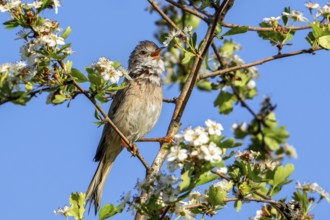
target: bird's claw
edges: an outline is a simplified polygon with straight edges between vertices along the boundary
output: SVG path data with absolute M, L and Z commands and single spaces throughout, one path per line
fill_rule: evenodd
M 175 144 L 175 142 L 173 138 L 174 137 L 168 136 L 166 136 L 162 138 L 161 137 L 160 142 L 161 144 L 168 143 Z
M 136 145 L 137 144 L 131 143 L 128 145 L 126 143 L 122 138 L 121 141 L 121 142 L 124 147 L 126 147 L 126 149 L 133 155 L 131 156 L 135 156 L 137 155 L 139 151 Z

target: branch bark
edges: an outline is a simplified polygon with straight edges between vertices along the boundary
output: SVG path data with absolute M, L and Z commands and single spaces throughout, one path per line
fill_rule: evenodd
M 307 53 L 312 53 L 319 50 L 323 50 L 323 48 L 318 48 L 316 49 L 310 48 L 306 49 L 304 49 L 291 52 L 283 54 L 279 54 L 274 56 L 272 56 L 253 62 L 246 64 L 241 65 L 228 68 L 221 70 L 216 71 L 208 73 L 201 74 L 199 77 L 199 79 L 204 79 L 209 77 L 213 77 L 219 75 L 225 74 L 229 72 L 247 68 L 250 67 L 260 65 L 264 63 L 279 59 Z

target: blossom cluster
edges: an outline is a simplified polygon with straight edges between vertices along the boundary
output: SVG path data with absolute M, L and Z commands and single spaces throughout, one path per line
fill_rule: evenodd
M 330 204 L 330 196 L 328 192 L 316 183 L 308 183 L 302 184 L 299 182 L 298 181 L 296 188 L 300 190 L 307 191 L 314 193 L 318 193 L 321 197 L 321 198 L 325 198 Z
M 245 61 L 238 55 L 233 53 L 233 51 L 223 50 L 220 49 L 219 54 L 223 62 L 224 63 L 229 66 L 237 66 L 245 64 Z M 254 66 L 241 70 L 244 71 L 244 74 L 247 74 L 250 78 L 246 85 L 247 89 L 251 90 L 255 88 L 256 87 L 256 83 L 255 79 L 259 77 L 258 73 L 259 69 Z M 241 45 L 235 42 L 229 41 L 225 41 L 225 45 L 230 43 L 234 51 L 238 51 L 242 49 Z M 210 60 L 213 60 L 213 69 L 218 69 L 220 68 L 220 64 L 217 57 L 216 58 L 215 53 Z M 226 90 L 227 86 L 226 85 L 222 85 L 222 90 Z
M 119 79 L 123 76 L 125 71 L 124 70 L 123 68 L 119 68 L 119 64 L 116 62 L 112 61 L 107 58 L 103 57 L 100 57 L 98 61 L 91 66 L 96 69 L 100 74 L 104 81 L 109 81 L 112 83 L 118 83 Z
M 20 47 L 21 61 L 16 63 L 3 64 L 0 68 L 1 76 L 3 82 L 6 82 L 11 90 L 15 89 L 20 90 L 19 84 L 22 83 L 27 87 L 27 83 L 31 81 L 37 74 L 37 72 L 42 72 L 49 76 L 53 75 L 55 69 L 50 66 L 51 62 L 57 62 L 57 60 L 46 54 L 54 54 L 65 57 L 73 52 L 69 46 L 62 48 L 65 45 L 64 38 L 59 35 L 60 30 L 58 22 L 36 16 L 37 11 L 42 5 L 42 1 L 35 1 L 31 3 L 23 3 L 19 0 L 12 0 L 0 4 L 0 12 L 7 12 L 11 13 L 13 17 L 22 16 L 20 17 L 29 16 L 25 13 L 31 12 L 30 20 L 37 20 L 37 22 L 31 22 L 29 27 L 24 29 L 18 33 L 18 39 L 24 39 L 25 44 Z M 60 5 L 59 0 L 53 0 L 51 6 L 55 7 L 55 12 Z
M 175 135 L 176 145 L 171 146 L 169 155 L 167 156 L 168 162 L 168 167 L 171 172 L 178 168 L 182 168 L 185 161 L 187 160 L 192 161 L 196 161 L 214 163 L 222 161 L 222 151 L 213 141 L 209 141 L 211 136 L 221 136 L 223 128 L 221 124 L 211 120 L 205 121 L 206 127 L 196 127 L 194 130 L 190 127 L 184 130 L 182 134 Z
M 271 25 L 274 27 L 277 27 L 278 23 L 282 16 L 284 16 L 291 19 L 295 21 L 302 22 L 308 22 L 309 20 L 305 17 L 304 16 L 302 12 L 297 10 L 292 10 L 289 12 L 283 12 L 281 16 L 265 18 L 263 20 L 264 23 Z M 330 3 L 326 3 L 325 5 L 321 7 L 318 3 L 308 2 L 304 4 L 306 8 L 310 11 L 311 15 L 313 10 L 317 10 L 317 12 L 315 16 L 317 18 L 321 16 L 324 18 L 329 19 L 330 19 Z
M 180 180 L 173 175 L 168 175 L 164 173 L 159 173 L 148 180 L 144 180 L 137 183 L 137 187 L 140 192 L 147 192 L 150 197 L 149 200 L 152 196 L 152 199 L 157 198 L 158 205 L 164 206 L 166 204 L 171 203 L 176 201 L 180 190 L 177 184 Z
M 186 26 L 188 27 L 183 27 L 185 28 L 181 31 L 182 30 L 173 30 L 168 33 L 168 36 L 166 36 L 166 40 L 163 43 L 163 44 L 166 48 L 172 40 L 177 37 L 181 34 L 181 32 L 185 34 L 186 35 L 190 34 L 192 30 L 192 26 Z
M 5 81 L 7 84 L 9 89 L 19 91 L 20 89 L 19 85 L 23 80 L 23 83 L 29 82 L 36 74 L 36 70 L 30 69 L 25 62 L 21 61 L 14 63 L 7 63 L 0 65 L 0 76 L 3 80 L 0 81 Z

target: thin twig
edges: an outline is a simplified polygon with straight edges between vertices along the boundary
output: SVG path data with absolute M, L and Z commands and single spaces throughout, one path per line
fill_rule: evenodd
M 162 137 L 158 138 L 142 138 L 136 141 L 137 142 L 159 142 L 159 143 L 163 142 L 164 138 L 160 138 Z
M 233 24 L 225 22 L 221 22 L 221 25 L 225 27 L 232 28 L 236 27 L 240 27 L 244 26 L 249 28 L 247 29 L 250 31 L 255 31 L 266 32 L 273 31 L 275 30 L 271 27 L 259 27 L 249 26 Z M 279 30 L 291 30 L 295 31 L 300 30 L 310 29 L 312 27 L 309 25 L 304 25 L 306 26 L 289 27 L 282 27 L 284 26 L 279 27 Z
M 165 0 L 169 3 L 177 7 L 190 14 L 194 15 L 199 18 L 205 21 L 206 22 L 208 22 L 208 18 L 202 14 L 193 9 L 190 8 L 184 5 L 178 3 L 172 0 Z
M 163 102 L 167 103 L 171 103 L 175 104 L 177 99 L 177 98 L 170 99 L 168 98 L 163 98 Z
M 211 170 L 211 172 L 226 180 L 229 181 L 230 181 L 230 178 L 228 177 L 224 174 L 217 171 Z
M 199 12 L 198 11 L 184 5 L 178 3 L 172 0 L 165 0 L 169 3 L 183 10 L 188 13 L 193 15 L 201 19 L 207 23 L 209 22 L 208 16 L 211 16 L 208 14 L 203 14 Z M 244 26 L 248 28 L 248 31 L 269 32 L 272 31 L 274 31 L 274 28 L 270 27 L 259 27 L 244 25 L 233 24 L 222 21 L 222 22 L 219 23 L 224 27 L 231 28 L 237 27 L 241 27 Z M 303 25 L 305 26 L 288 27 L 284 27 L 282 26 L 278 27 L 277 31 L 286 31 L 291 30 L 293 31 L 310 29 L 312 27 L 309 25 Z
M 35 96 L 39 93 L 44 92 L 42 91 L 47 91 L 54 88 L 49 87 L 43 87 L 35 90 L 34 90 L 27 94 L 27 97 L 28 95 L 30 99 L 31 98 Z M 14 101 L 22 97 L 20 96 L 18 97 L 6 97 L 6 99 L 5 100 L 1 100 L 0 103 L 0 105 L 4 104 L 8 102 Z
M 279 59 L 292 56 L 299 55 L 299 54 L 312 53 L 319 50 L 323 50 L 323 48 L 319 48 L 315 49 L 311 48 L 307 48 L 309 49 L 304 49 L 287 53 L 283 54 L 279 54 L 274 56 L 272 56 L 253 62 L 246 64 L 236 66 L 228 68 L 223 70 L 219 70 L 209 73 L 201 74 L 199 77 L 199 79 L 204 79 L 209 77 L 213 77 L 215 76 L 224 74 L 229 73 L 229 72 L 238 70 L 243 69 L 254 66 L 260 65 L 264 63 Z
M 170 26 L 176 30 L 180 30 L 180 34 L 185 40 L 186 38 L 186 36 L 177 25 L 173 22 L 159 6 L 152 0 L 148 0 L 148 1 L 161 16 Z

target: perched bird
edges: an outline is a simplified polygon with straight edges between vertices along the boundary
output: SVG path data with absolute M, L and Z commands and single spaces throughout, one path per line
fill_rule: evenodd
M 129 58 L 128 74 L 130 79 L 126 79 L 127 83 L 127 87 L 117 92 L 113 99 L 108 115 L 113 122 L 126 137 L 132 143 L 144 136 L 155 126 L 160 114 L 162 106 L 162 91 L 160 74 L 164 71 L 164 64 L 159 54 L 163 48 L 159 48 L 156 44 L 150 41 L 142 41 L 134 49 Z M 115 160 L 124 147 L 120 137 L 109 124 L 105 124 L 102 135 L 99 143 L 94 160 L 100 163 L 89 186 L 86 193 L 86 204 L 90 203 L 90 207 L 94 204 L 96 214 L 99 208 L 105 182 Z

